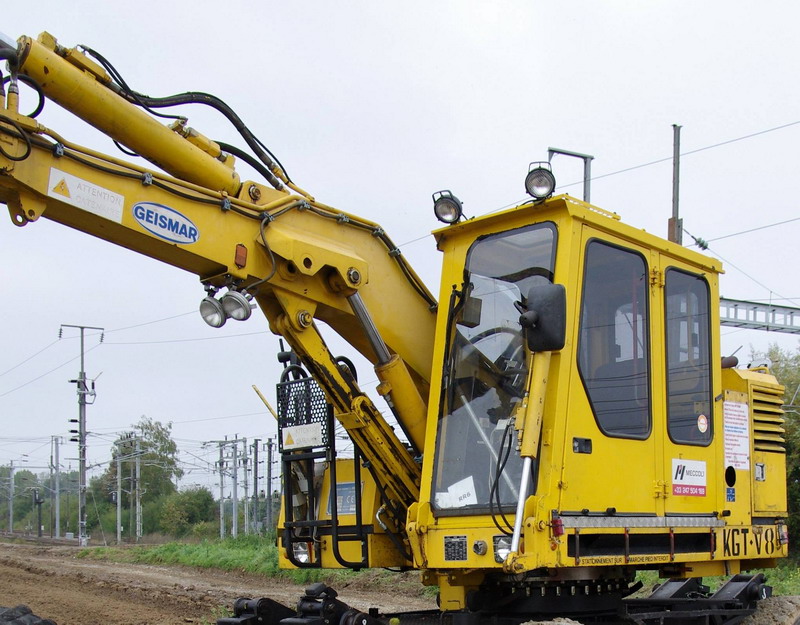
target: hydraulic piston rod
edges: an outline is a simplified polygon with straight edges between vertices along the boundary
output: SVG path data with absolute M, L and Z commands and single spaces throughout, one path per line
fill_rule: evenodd
M 350 305 L 376 355 L 378 363 L 375 367 L 376 374 L 381 381 L 377 390 L 386 400 L 401 427 L 417 453 L 422 453 L 425 445 L 426 406 L 407 368 L 398 355 L 391 354 L 371 318 L 361 297 L 357 292 L 347 298 Z

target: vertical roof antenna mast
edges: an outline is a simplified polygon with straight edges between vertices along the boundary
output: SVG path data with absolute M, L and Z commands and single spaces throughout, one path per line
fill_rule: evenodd
M 682 245 L 682 233 L 683 235 L 682 221 L 679 217 L 679 184 L 680 162 L 680 134 L 681 126 L 673 123 L 673 185 L 672 208 L 672 216 L 668 223 L 668 240 Z

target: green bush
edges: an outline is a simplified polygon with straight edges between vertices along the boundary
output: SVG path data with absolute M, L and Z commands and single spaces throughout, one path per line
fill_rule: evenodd
M 191 526 L 190 534 L 193 539 L 212 540 L 218 536 L 219 532 L 218 523 L 211 521 L 203 521 Z

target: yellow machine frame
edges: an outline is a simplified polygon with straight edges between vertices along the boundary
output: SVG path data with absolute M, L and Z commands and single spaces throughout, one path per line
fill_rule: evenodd
M 77 49 L 65 49 L 46 33 L 37 40 L 21 38 L 19 68 L 39 82 L 46 95 L 170 173 L 143 168 L 73 144 L 19 112 L 14 91 L 0 102 L 0 201 L 8 205 L 13 223 L 23 226 L 43 216 L 197 274 L 210 295 L 225 289 L 253 296 L 268 319 L 271 331 L 283 336 L 325 392 L 333 411 L 371 467 L 363 486 L 365 507 L 360 521 L 370 527 L 369 566 L 412 566 L 423 571 L 425 583 L 440 586 L 442 610 L 464 610 L 473 595 L 493 584 L 585 584 L 585 588 L 627 583 L 636 569 L 649 568 L 674 577 L 728 574 L 756 566 L 770 566 L 787 554 L 782 389 L 768 372 L 720 368 L 718 261 L 621 223 L 616 215 L 564 195 L 449 226 L 434 232 L 443 257 L 440 308 L 380 226 L 320 203 L 273 167 L 273 188 L 237 177 L 232 156 L 182 122 L 166 128 L 115 90 L 106 71 Z M 465 274 L 473 248 L 485 238 L 534 226 L 548 223 L 556 238 L 551 279 L 565 291 L 563 345 L 515 356 L 525 390 L 510 402 L 515 454 L 535 472 L 530 489 L 522 482 L 521 518 L 507 513 L 515 532 L 509 549 L 492 513 L 442 506 L 441 476 L 442 412 L 453 384 L 445 370 L 456 335 L 452 300 L 470 305 Z M 682 380 L 670 376 L 666 284 L 672 271 L 703 284 L 708 296 L 708 400 L 687 401 L 702 442 L 672 440 L 668 423 L 669 385 L 679 388 Z M 639 328 L 639 311 L 617 312 L 616 322 L 636 326 L 632 345 L 606 344 L 582 326 L 590 250 L 599 246 L 635 256 L 644 268 L 639 278 L 648 318 Z M 606 435 L 597 419 L 581 363 L 581 344 L 607 353 L 628 350 L 649 363 L 644 388 L 650 419 L 637 436 Z M 393 431 L 375 404 L 330 354 L 316 323 L 323 320 L 376 365 L 380 393 L 390 405 L 407 440 Z M 323 537 L 320 566 L 339 567 Z M 381 507 L 396 510 L 386 528 L 373 519 Z M 692 326 L 682 336 L 687 354 L 698 348 Z M 339 460 L 339 482 L 353 481 L 352 467 Z M 157 232 L 159 221 L 174 224 L 176 239 Z M 318 501 L 324 501 L 331 487 L 329 476 L 318 484 Z M 386 538 L 387 531 L 403 542 L 403 550 Z M 292 565 L 284 544 L 281 564 Z M 347 546 L 348 559 L 356 559 L 356 547 Z M 311 512 L 330 522 L 322 508 Z

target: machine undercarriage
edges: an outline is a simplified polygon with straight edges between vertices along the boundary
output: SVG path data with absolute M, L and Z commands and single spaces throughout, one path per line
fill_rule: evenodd
M 771 587 L 767 586 L 763 574 L 734 576 L 714 593 L 697 578 L 670 580 L 656 587 L 648 597 L 627 598 L 642 587 L 640 583 L 629 584 L 625 581 L 565 582 L 554 584 L 531 582 L 518 582 L 515 587 L 486 589 L 472 597 L 476 604 L 465 611 L 451 612 L 435 611 L 383 614 L 375 608 L 362 612 L 340 601 L 336 591 L 322 583 L 311 586 L 299 601 L 295 610 L 269 599 L 237 599 L 233 608 L 234 616 L 217 620 L 217 625 L 503 625 L 516 625 L 533 621 L 540 622 L 568 619 L 578 623 L 629 624 L 734 625 L 755 612 L 757 601 L 771 597 Z

